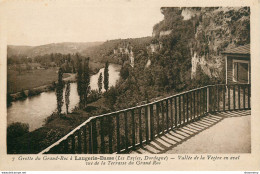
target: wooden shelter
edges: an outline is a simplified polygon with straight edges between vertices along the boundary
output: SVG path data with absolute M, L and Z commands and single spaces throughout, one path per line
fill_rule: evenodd
M 231 49 L 229 49 L 221 53 L 225 56 L 226 74 L 226 84 L 245 83 L 251 83 L 251 74 L 250 55 L 250 44 L 245 45 L 241 46 Z

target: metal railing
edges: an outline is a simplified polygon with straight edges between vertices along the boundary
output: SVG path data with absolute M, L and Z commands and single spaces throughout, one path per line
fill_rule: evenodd
M 101 115 L 91 117 L 58 141 L 39 153 L 42 154 L 88 154 L 122 153 L 126 153 L 130 150 L 135 150 L 137 146 L 142 146 L 143 144 L 147 144 L 155 138 L 164 134 L 171 130 L 176 129 L 191 122 L 195 121 L 210 113 L 246 109 L 250 109 L 250 84 L 238 84 L 224 85 L 211 85 L 187 91 L 150 103 L 122 110 Z

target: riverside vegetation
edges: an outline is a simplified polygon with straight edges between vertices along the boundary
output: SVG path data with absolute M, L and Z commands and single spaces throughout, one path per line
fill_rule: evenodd
M 78 74 L 78 80 L 82 77 L 81 82 L 77 81 L 78 87 L 85 90 L 78 93 L 81 98 L 81 104 L 72 112 L 61 117 L 54 114 L 47 119 L 45 126 L 32 132 L 27 132 L 25 127 L 24 134 L 16 137 L 12 137 L 12 141 L 8 141 L 8 153 L 37 153 L 53 143 L 91 116 L 130 107 L 193 88 L 206 85 L 220 83 L 224 83 L 224 59 L 220 53 L 228 48 L 250 43 L 250 8 L 246 7 L 228 8 L 215 7 L 213 8 L 160 8 L 164 16 L 164 20 L 155 25 L 153 29 L 153 37 L 149 37 L 132 39 L 119 39 L 105 42 L 96 46 L 81 51 L 79 56 L 84 63 L 76 65 L 77 59 L 77 55 L 69 55 L 74 58 L 69 61 L 68 55 L 62 55 L 61 57 L 68 57 L 59 63 L 59 58 L 52 60 L 56 61 L 56 66 L 63 68 L 67 72 L 65 67 L 70 67 L 73 72 Z M 90 57 L 90 62 L 107 62 L 121 64 L 120 77 L 119 82 L 113 87 L 108 88 L 103 94 L 101 91 L 90 91 L 87 86 L 88 82 L 88 77 L 83 72 L 87 64 L 92 69 L 94 64 L 88 63 L 86 57 Z M 34 59 L 34 61 L 47 61 L 40 56 Z M 51 62 L 54 54 L 50 54 L 48 60 Z M 16 146 L 10 142 L 20 142 Z M 184 17 L 184 12 L 189 15 Z M 82 74 L 78 71 L 82 68 Z M 104 73 L 102 79 L 106 78 Z

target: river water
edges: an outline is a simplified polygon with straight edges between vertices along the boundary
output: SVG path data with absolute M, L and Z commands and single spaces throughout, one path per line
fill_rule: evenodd
M 44 92 L 39 95 L 30 97 L 23 100 L 12 102 L 12 105 L 7 108 L 7 121 L 8 125 L 14 122 L 29 123 L 29 130 L 32 131 L 40 127 L 44 124 L 44 120 L 49 116 L 56 110 L 57 106 L 56 100 L 56 96 L 54 90 L 49 92 Z M 121 65 L 111 64 L 109 66 L 109 85 L 110 87 L 115 85 L 120 76 L 119 73 Z M 79 101 L 79 97 L 77 93 L 77 84 L 72 82 L 71 86 L 69 112 L 77 105 Z M 99 74 L 102 72 L 104 78 L 104 68 L 101 68 L 98 73 L 91 76 L 90 81 L 90 85 L 91 89 L 98 89 L 98 83 L 97 85 Z M 62 112 L 65 112 L 65 103 L 62 108 Z M 103 89 L 104 92 L 104 86 Z

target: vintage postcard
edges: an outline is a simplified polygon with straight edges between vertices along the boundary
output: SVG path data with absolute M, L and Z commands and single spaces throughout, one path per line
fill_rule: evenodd
M 253 171 L 260 171 L 260 156 L 259 73 L 260 64 L 259 53 L 259 1 L 255 0 L 208 1 L 204 0 L 184 1 L 144 1 L 130 0 L 123 1 L 61 0 L 2 0 L 0 4 L 0 73 L 1 77 L 0 108 L 1 119 L 0 124 L 0 170 L 8 171 L 82 170 L 86 171 L 101 170 L 143 170 L 198 171 L 203 170 L 214 171 L 218 170 Z

